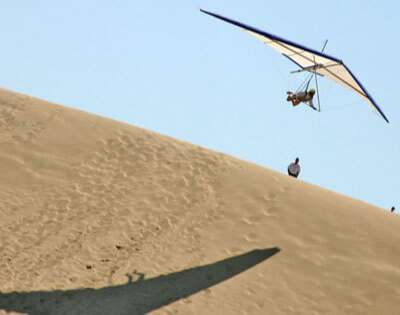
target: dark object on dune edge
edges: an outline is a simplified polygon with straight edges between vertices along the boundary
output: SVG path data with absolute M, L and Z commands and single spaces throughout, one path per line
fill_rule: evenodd
M 288 175 L 293 177 L 297 178 L 301 170 L 301 168 L 299 162 L 299 158 L 297 157 L 294 162 L 289 165 L 288 168 Z

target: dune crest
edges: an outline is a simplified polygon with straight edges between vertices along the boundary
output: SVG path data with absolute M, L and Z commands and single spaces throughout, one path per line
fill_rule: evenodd
M 0 314 L 77 314 L 81 314 L 85 308 L 88 314 L 176 314 L 379 314 L 395 314 L 400 306 L 400 235 L 400 217 L 372 206 L 237 159 L 136 127 L 5 90 L 0 91 Z M 140 273 L 146 276 L 141 283 L 133 281 L 141 279 Z M 93 306 L 102 303 L 104 307 L 100 310 Z

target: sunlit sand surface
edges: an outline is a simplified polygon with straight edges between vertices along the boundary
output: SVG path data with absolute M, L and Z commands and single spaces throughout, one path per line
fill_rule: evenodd
M 1 314 L 215 314 L 398 314 L 400 309 L 400 217 L 362 202 L 323 189 L 241 160 L 132 126 L 0 89 L 0 310 Z

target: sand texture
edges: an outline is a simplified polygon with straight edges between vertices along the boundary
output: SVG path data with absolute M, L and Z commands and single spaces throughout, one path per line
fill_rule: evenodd
M 238 159 L 132 126 L 4 90 L 0 90 L 0 314 L 56 315 L 61 314 L 186 314 L 306 314 L 378 314 L 393 315 L 400 314 L 400 216 Z

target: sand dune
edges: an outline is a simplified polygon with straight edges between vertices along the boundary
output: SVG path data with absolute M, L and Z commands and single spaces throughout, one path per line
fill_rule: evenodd
M 234 158 L 142 129 L 5 90 L 0 91 L 0 314 L 293 314 L 398 314 L 400 307 L 400 217 L 372 206 Z

